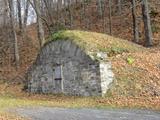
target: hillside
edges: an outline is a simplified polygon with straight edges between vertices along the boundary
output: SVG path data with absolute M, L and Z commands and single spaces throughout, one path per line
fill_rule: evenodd
M 160 81 L 159 83 L 160 75 L 159 67 L 160 63 L 159 61 L 160 57 L 160 49 L 158 48 L 154 48 L 148 49 L 141 46 L 135 44 L 126 40 L 121 39 L 109 36 L 104 34 L 93 32 L 89 32 L 74 30 L 67 30 L 65 31 L 61 31 L 54 34 L 48 39 L 47 38 L 47 43 L 49 40 L 68 39 L 73 39 L 73 41 L 80 45 L 83 49 L 90 49 L 90 51 L 95 51 L 98 47 L 98 51 L 107 52 L 113 65 L 113 68 L 115 75 L 116 78 L 110 90 L 109 91 L 107 96 L 113 97 L 114 96 L 142 97 L 151 96 L 151 97 L 160 96 Z M 35 40 L 32 41 L 24 47 L 21 47 L 21 54 L 23 57 L 22 63 L 21 64 L 21 68 L 17 71 L 12 71 L 15 69 L 13 68 L 8 77 L 8 73 L 2 74 L 3 77 L 4 75 L 4 84 L 7 79 L 10 80 L 9 84 L 13 84 L 22 83 L 22 80 L 24 80 L 24 76 L 27 70 L 32 63 L 35 59 L 38 53 L 38 45 L 36 49 L 34 44 L 38 44 L 35 38 L 37 36 L 31 35 L 32 39 L 34 38 Z M 32 27 L 28 31 L 28 32 L 32 31 L 31 33 L 33 33 L 33 29 Z M 89 47 L 84 48 L 84 44 Z M 23 41 L 22 44 L 24 44 Z
M 65 39 L 69 38 L 81 45 L 86 44 L 89 46 L 83 49 L 90 49 L 97 48 L 100 50 L 108 52 L 110 61 L 112 62 L 112 68 L 115 75 L 114 81 L 111 85 L 109 90 L 105 97 L 101 98 L 97 97 L 93 98 L 88 98 L 68 96 L 58 95 L 40 95 L 30 94 L 24 91 L 23 92 L 24 84 L 24 77 L 26 72 L 35 60 L 39 50 L 38 44 L 38 40 L 36 38 L 33 27 L 28 29 L 28 33 L 30 33 L 30 41 L 27 41 L 28 44 L 20 48 L 21 60 L 21 64 L 20 68 L 16 71 L 14 66 L 10 66 L 6 65 L 1 68 L 0 77 L 1 75 L 0 86 L 0 119 L 7 119 L 20 120 L 24 119 L 11 114 L 1 112 L 6 109 L 15 107 L 34 106 L 49 106 L 56 107 L 79 108 L 136 108 L 158 110 L 160 110 L 160 60 L 160 48 L 150 48 L 148 49 L 122 39 L 112 37 L 108 35 L 92 32 L 76 31 L 61 31 L 54 34 L 51 37 L 52 40 Z M 21 41 L 19 45 L 24 45 L 25 41 Z M 7 61 L 4 62 L 7 63 Z
M 18 70 L 15 69 L 15 62 L 13 59 L 13 50 L 9 40 L 5 33 L 0 33 L 0 101 L 0 119 L 19 119 L 6 114 L 1 113 L 2 110 L 9 107 L 30 106 L 40 105 L 47 106 L 77 108 L 85 107 L 102 108 L 127 108 L 140 108 L 147 109 L 160 110 L 160 49 L 159 45 L 160 41 L 160 13 L 159 4 L 155 4 L 158 0 L 150 0 L 151 11 L 152 17 L 152 23 L 154 35 L 154 44 L 158 46 L 150 48 L 146 48 L 128 41 L 133 40 L 132 35 L 132 25 L 130 21 L 132 20 L 131 14 L 128 10 L 128 6 L 124 7 L 123 15 L 120 16 L 113 12 L 112 21 L 113 19 L 113 36 L 101 33 L 109 33 L 108 28 L 104 31 L 103 22 L 101 18 L 97 14 L 97 10 L 91 8 L 96 8 L 96 3 L 89 4 L 88 13 L 93 16 L 88 16 L 89 20 L 92 21 L 93 26 L 84 27 L 85 21 L 80 24 L 80 20 L 79 16 L 82 10 L 79 6 L 74 7 L 73 14 L 75 19 L 73 28 L 66 27 L 65 29 L 76 29 L 74 30 L 62 30 L 55 33 L 48 37 L 48 30 L 45 31 L 46 35 L 46 43 L 50 40 L 66 39 L 70 38 L 84 49 L 93 51 L 100 51 L 107 52 L 110 60 L 112 63 L 112 68 L 115 75 L 115 78 L 108 92 L 104 98 L 87 98 L 58 95 L 40 95 L 30 94 L 23 91 L 24 85 L 25 75 L 28 69 L 32 64 L 35 60 L 39 51 L 39 44 L 37 36 L 36 26 L 37 25 L 33 24 L 27 27 L 27 38 L 23 40 L 17 29 L 18 37 L 18 42 L 20 54 L 20 66 Z M 139 44 L 144 44 L 144 36 L 142 35 Z M 140 28 L 142 28 L 144 24 L 140 24 Z M 140 15 L 140 8 L 138 13 Z M 143 33 L 143 29 L 141 29 L 142 34 Z M 84 48 L 84 43 L 86 47 Z M 108 22 L 106 25 L 108 26 Z M 107 19 L 107 12 L 106 17 Z M 93 31 L 95 32 L 88 32 Z
M 152 52 L 155 50 L 151 49 L 147 49 L 143 47 L 127 41 L 118 38 L 112 37 L 108 35 L 92 32 L 77 31 L 75 30 L 71 31 L 67 30 L 68 31 L 61 31 L 56 33 L 52 35 L 51 40 L 64 40 L 71 39 L 83 49 L 87 51 L 97 52 L 107 52 L 110 57 L 110 59 L 113 64 L 113 68 L 115 75 L 115 80 L 109 92 L 108 91 L 108 95 L 113 97 L 117 95 L 118 96 L 131 96 L 135 97 L 146 96 L 160 96 L 160 72 L 159 67 L 160 63 L 159 61 L 160 57 L 160 53 L 158 49 L 156 52 Z
M 109 34 L 110 33 L 109 12 L 108 2 L 106 2 L 105 1 L 103 10 L 104 12 L 102 16 L 101 17 L 98 13 L 98 6 L 96 2 L 91 0 L 92 1 L 85 2 L 84 6 L 80 3 L 79 2 L 70 7 L 71 11 L 67 10 L 70 8 L 65 8 L 60 11 L 59 13 L 59 17 L 58 21 L 53 17 L 54 20 L 56 25 L 53 28 L 51 27 L 54 31 L 64 29 L 77 29 L 82 30 Z M 133 28 L 132 19 L 132 10 L 131 3 L 128 1 L 122 1 L 122 13 L 119 13 L 118 9 L 118 5 L 115 0 L 113 0 L 112 5 L 111 21 L 112 25 L 111 24 L 112 30 L 112 35 L 116 37 L 117 37 L 131 41 L 133 41 L 133 33 L 132 26 Z M 159 4 L 155 4 L 159 2 L 159 0 L 150 0 L 149 3 L 150 9 L 150 13 L 152 25 L 153 37 L 153 41 L 154 45 L 159 45 L 160 41 L 160 27 L 159 23 L 160 19 L 160 15 Z M 141 6 L 139 2 L 135 3 L 137 4 L 136 11 L 137 9 L 136 16 L 137 14 L 139 32 L 140 36 L 138 44 L 145 45 L 144 30 L 143 26 L 144 27 L 143 23 Z M 70 20 L 70 16 L 72 19 L 72 24 L 71 26 Z M 65 15 L 64 19 L 61 17 Z M 48 23 L 51 24 L 52 27 L 52 23 Z
M 64 8 L 57 12 L 52 12 L 54 24 L 44 15 L 45 20 L 44 24 L 45 30 L 46 44 L 51 40 L 65 39 L 64 40 L 70 39 L 77 44 L 84 50 L 94 52 L 96 51 L 107 52 L 107 53 L 112 64 L 112 69 L 115 76 L 114 80 L 104 98 L 98 97 L 86 97 L 88 98 L 59 95 L 31 94 L 23 90 L 24 86 L 25 76 L 28 69 L 34 62 L 40 50 L 37 32 L 37 24 L 32 24 L 27 26 L 25 39 L 20 32 L 18 26 L 16 28 L 20 58 L 20 65 L 17 70 L 15 66 L 13 43 L 11 33 L 11 28 L 6 28 L 0 27 L 0 92 L 0 119 L 18 119 L 20 120 L 24 118 L 18 118 L 14 115 L 3 113 L 5 109 L 16 107 L 31 106 L 51 106 L 56 107 L 79 108 L 140 108 L 145 109 L 160 110 L 160 10 L 159 6 L 160 6 L 159 0 L 149 0 L 150 12 L 152 22 L 153 38 L 154 46 L 150 48 L 142 47 L 145 45 L 144 32 L 140 6 L 137 4 L 137 16 L 139 20 L 139 28 L 140 38 L 138 43 L 139 45 L 133 43 L 133 38 L 131 6 L 130 4 L 125 4 L 129 0 L 124 0 L 124 2 L 121 15 L 117 12 L 117 6 L 112 6 L 112 36 L 109 35 L 109 16 L 108 7 L 105 8 L 104 17 L 100 16 L 97 11 L 98 7 L 95 0 L 90 0 L 83 5 L 78 2 L 70 7 L 72 11 L 67 8 Z M 49 25 L 51 31 L 47 30 Z M 113 0 L 113 4 L 117 3 Z M 107 2 L 104 6 L 108 6 Z M 70 19 L 73 20 L 70 24 Z M 48 26 L 45 26 L 47 22 Z
M 9 42 L 5 42 L 7 38 L 3 35 L 1 35 L 1 48 L 2 48 L 0 53 L 1 57 L 0 61 L 1 65 L 0 71 L 1 79 L 2 80 L 6 81 L 7 80 L 16 82 L 17 81 L 21 81 L 27 69 L 32 63 L 35 59 L 38 51 L 39 49 L 39 44 L 37 38 L 36 26 L 34 24 L 30 26 L 28 26 L 27 31 L 28 36 L 27 40 L 22 38 L 20 35 L 18 36 L 19 40 L 20 58 L 21 58 L 20 69 L 17 71 L 15 70 L 14 63 L 12 56 L 12 51 L 13 51 L 10 46 L 9 48 Z M 130 21 L 132 20 L 131 16 L 131 12 L 128 12 L 128 7 L 127 5 L 123 7 L 123 14 L 119 16 L 116 12 L 116 8 L 113 8 L 113 12 L 112 16 L 113 24 L 112 22 L 113 28 L 113 36 L 115 36 L 129 40 L 132 40 L 132 31 L 131 29 L 132 25 Z M 75 9 L 72 14 L 74 15 L 73 18 L 75 18 L 74 25 L 72 29 L 85 29 L 88 31 L 104 32 L 103 25 L 104 25 L 102 19 L 98 16 L 97 11 L 97 9 L 91 9 L 93 8 L 97 8 L 97 7 L 96 3 L 92 1 L 87 6 L 87 13 L 92 16 L 88 16 L 88 18 L 91 22 L 93 25 L 88 28 L 84 28 L 83 25 L 85 24 L 84 20 L 80 25 L 80 19 L 79 15 L 82 10 L 78 4 L 74 7 L 71 9 Z M 159 43 L 160 34 L 159 25 L 160 18 L 159 11 L 159 4 L 154 4 L 158 2 L 156 0 L 151 0 L 150 3 L 151 9 L 151 13 L 153 24 L 155 28 L 154 35 L 155 44 Z M 102 50 L 108 50 L 112 54 L 116 53 L 117 54 L 122 53 L 125 51 L 123 47 L 125 47 L 128 42 L 126 41 L 121 42 L 121 40 L 117 38 L 116 39 L 118 40 L 113 42 L 113 43 L 121 46 L 120 48 L 116 46 L 115 49 L 112 45 L 108 44 L 108 46 L 104 46 L 103 42 L 104 44 L 106 42 L 106 38 L 100 43 L 99 43 Z M 159 53 L 159 49 L 154 48 L 150 50 L 145 50 L 149 52 L 141 52 L 141 54 L 145 54 L 145 56 L 144 60 L 146 57 L 153 56 L 150 58 L 154 58 L 154 61 L 158 62 Z M 98 39 L 102 39 L 105 37 L 108 37 L 110 41 L 110 39 L 114 39 L 115 38 L 111 37 L 99 34 L 99 36 L 97 35 L 98 38 L 90 39 L 88 40 L 91 40 L 99 42 Z M 90 34 L 86 32 L 85 37 L 89 38 L 93 37 L 95 33 L 91 34 Z M 128 43 L 130 44 L 127 49 L 132 48 L 131 46 L 137 46 L 134 44 Z M 70 35 L 70 33 L 64 32 L 65 33 L 60 33 L 60 36 L 64 34 Z M 142 35 L 141 43 L 143 43 L 143 37 Z M 108 15 L 107 11 L 105 16 L 107 20 L 107 13 Z M 58 33 L 57 33 L 52 37 L 56 37 Z M 62 15 L 64 11 L 62 9 L 61 14 Z M 126 18 L 121 21 L 119 20 L 123 18 Z M 153 54 L 152 51 L 156 51 Z M 138 13 L 139 14 L 140 12 L 140 8 Z M 105 31 L 108 33 L 108 30 Z M 160 63 L 154 63 L 157 64 L 157 65 Z M 154 70 L 157 72 L 159 71 Z M 140 55 L 137 56 L 140 57 Z M 148 61 L 151 62 L 151 60 Z M 141 60 L 140 63 L 142 63 Z M 108 26 L 108 21 L 107 24 Z M 82 36 L 77 36 L 80 37 Z M 92 42 L 88 43 L 89 44 Z M 109 47 L 110 49 L 107 48 Z M 126 53 L 129 54 L 131 53 Z M 149 54 L 148 56 L 146 55 Z M 145 64 L 147 63 L 146 61 Z
M 18 79 L 23 78 L 25 71 L 26 73 L 26 68 L 28 68 L 31 64 L 35 58 L 38 50 L 39 50 L 39 46 L 36 29 L 36 25 L 32 24 L 31 26 L 28 26 L 27 31 L 28 38 L 23 40 L 21 36 L 19 35 L 18 34 L 20 55 L 21 60 L 20 61 L 21 63 L 20 70 L 16 71 L 14 67 L 15 63 L 13 62 L 15 62 L 13 58 L 13 44 L 11 45 L 8 39 L 9 38 L 5 36 L 5 33 L 2 34 L 4 35 L 0 35 L 1 36 L 0 53 L 0 63 L 1 79 L 5 80 Z M 54 26 L 53 30 L 61 29 L 76 29 L 88 31 L 92 31 L 101 33 L 105 33 L 109 34 L 108 12 L 107 9 L 105 12 L 104 19 L 99 16 L 97 12 L 97 7 L 98 7 L 95 1 L 91 1 L 88 3 L 86 3 L 86 10 L 87 17 L 82 21 L 81 19 L 83 10 L 81 6 L 79 3 L 73 6 L 72 5 L 73 24 L 72 28 L 70 28 L 68 18 L 65 16 L 66 23 L 63 22 L 62 17 L 65 14 L 69 15 L 68 10 L 66 14 L 66 9 L 62 9 L 62 11 L 58 14 L 61 19 L 60 18 L 58 23 Z M 117 12 L 117 7 L 113 7 L 112 10 L 112 34 L 115 38 L 116 37 L 131 41 L 133 40 L 132 29 L 132 18 L 130 4 L 128 4 L 123 6 L 123 12 L 120 16 Z M 160 19 L 160 15 L 159 4 L 155 4 L 160 0 L 150 0 L 151 13 L 153 30 L 154 34 L 154 44 L 157 45 L 159 44 L 160 32 L 160 22 L 159 24 Z M 144 45 L 143 27 L 142 20 L 140 20 L 141 22 L 139 25 L 141 36 L 139 41 L 139 45 L 140 44 Z M 137 16 L 141 15 L 141 10 L 139 6 L 137 6 L 137 11 L 138 9 Z M 46 32 L 46 38 L 48 35 L 48 31 L 46 27 L 45 34 Z M 50 23 L 48 19 L 48 23 L 51 27 Z M 112 2 L 115 4 L 115 1 Z M 102 20 L 106 20 L 105 22 Z M 107 2 L 106 5 L 107 7 Z M 105 25 L 105 30 L 104 28 Z M 5 75 L 2 74 L 7 74 Z

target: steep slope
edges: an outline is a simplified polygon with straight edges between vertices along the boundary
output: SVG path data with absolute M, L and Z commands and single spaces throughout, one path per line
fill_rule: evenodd
M 113 67 L 117 79 L 115 80 L 113 85 L 108 93 L 108 95 L 110 95 L 113 97 L 117 95 L 118 96 L 129 96 L 138 97 L 160 96 L 160 80 L 159 82 L 160 76 L 160 66 L 159 68 L 160 62 L 159 63 L 160 55 L 160 51 L 155 51 L 149 50 L 145 52 L 136 52 L 132 54 L 125 54 L 112 59 Z M 134 62 L 131 64 L 129 63 L 128 59 L 132 59 Z
M 27 38 L 22 39 L 22 36 L 18 34 L 18 45 L 20 57 L 20 68 L 17 70 L 16 71 L 14 57 L 13 41 L 9 41 L 12 39 L 7 38 L 6 34 L 2 35 L 0 35 L 3 38 L 0 38 L 1 42 L 0 47 L 0 82 L 6 81 L 7 82 L 12 83 L 13 81 L 13 85 L 15 83 L 21 83 L 24 78 L 25 73 L 27 69 L 35 59 L 38 51 L 39 49 L 39 44 L 37 38 L 37 33 L 36 28 L 34 25 L 27 27 L 27 34 L 29 35 L 25 37 Z M 9 37 L 11 37 L 10 35 Z

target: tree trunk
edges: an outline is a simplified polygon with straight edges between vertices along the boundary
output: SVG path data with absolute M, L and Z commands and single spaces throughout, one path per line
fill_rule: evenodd
M 73 20 L 72 9 L 72 5 L 71 0 L 68 0 L 68 5 L 69 17 L 70 24 L 70 28 L 73 28 Z
M 132 12 L 133 24 L 133 28 L 134 38 L 134 42 L 137 43 L 139 42 L 139 35 L 138 22 L 136 16 L 136 4 L 135 0 L 131 0 L 132 6 Z
M 25 7 L 24 16 L 23 27 L 23 31 L 26 32 L 27 21 L 28 17 L 28 13 L 29 11 L 28 12 L 29 6 L 29 1 L 27 0 L 26 3 Z
M 118 0 L 118 12 L 120 16 L 122 13 L 122 0 Z
M 148 0 L 143 0 L 142 5 L 142 11 L 144 26 L 145 32 L 146 46 L 149 47 L 153 45 L 152 40 L 153 39 L 152 36 L 151 22 L 149 12 Z
M 40 3 L 40 0 L 34 0 L 35 9 L 37 16 L 37 23 L 38 35 L 40 46 L 41 48 L 43 46 L 45 42 L 45 38 L 44 33 L 43 25 L 41 17 Z
M 22 31 L 22 27 L 23 29 L 22 24 L 22 18 L 21 11 L 22 13 L 21 8 L 21 0 L 17 0 L 17 6 L 18 12 L 17 10 L 18 14 L 18 18 L 19 26 L 20 31 Z
M 53 12 L 52 14 L 53 11 L 52 9 L 53 9 L 51 5 L 49 5 L 54 3 L 51 3 L 51 2 L 47 0 L 43 0 L 47 11 L 48 15 L 49 18 L 51 23 L 50 22 L 51 25 L 54 24 L 52 16 L 53 16 Z
M 13 0 L 8 0 L 9 7 L 10 11 L 10 21 L 12 29 L 12 31 L 14 42 L 14 58 L 16 63 L 16 67 L 18 70 L 19 66 L 19 58 L 20 60 L 19 55 L 18 44 L 16 31 L 15 30 L 14 14 L 14 7 Z
M 112 2 L 113 1 L 109 0 L 109 4 L 108 2 L 109 8 L 109 32 L 111 36 L 112 34 Z
M 102 1 L 103 0 L 98 0 L 98 13 L 100 16 L 101 18 L 103 14 Z

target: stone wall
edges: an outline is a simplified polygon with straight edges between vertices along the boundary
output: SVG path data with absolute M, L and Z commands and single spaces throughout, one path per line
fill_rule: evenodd
M 87 96 L 100 96 L 106 93 L 108 84 L 112 81 L 111 76 L 106 74 L 110 73 L 110 63 L 101 63 L 100 65 L 99 61 L 92 60 L 90 56 L 89 56 L 76 45 L 70 41 L 68 40 L 59 40 L 61 41 L 51 42 L 44 46 L 39 54 L 35 63 L 28 73 L 28 87 L 30 91 L 30 92 L 37 93 L 62 93 L 70 95 Z M 58 64 L 61 68 L 61 75 L 62 79 L 60 80 L 55 80 L 56 75 L 55 70 Z
M 101 82 L 102 96 L 104 96 L 109 88 L 110 83 L 112 83 L 114 75 L 111 68 L 111 62 L 100 62 L 100 76 Z

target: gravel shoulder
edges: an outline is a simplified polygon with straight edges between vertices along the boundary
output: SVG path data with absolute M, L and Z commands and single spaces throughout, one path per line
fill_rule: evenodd
M 31 108 L 19 108 L 11 111 L 9 112 L 13 112 L 23 117 L 30 118 L 28 119 L 35 120 L 160 120 L 160 112 L 151 111 L 145 110 L 116 110 L 112 109 L 108 110 L 104 109 L 75 109 L 59 108 L 41 107 L 35 107 Z

